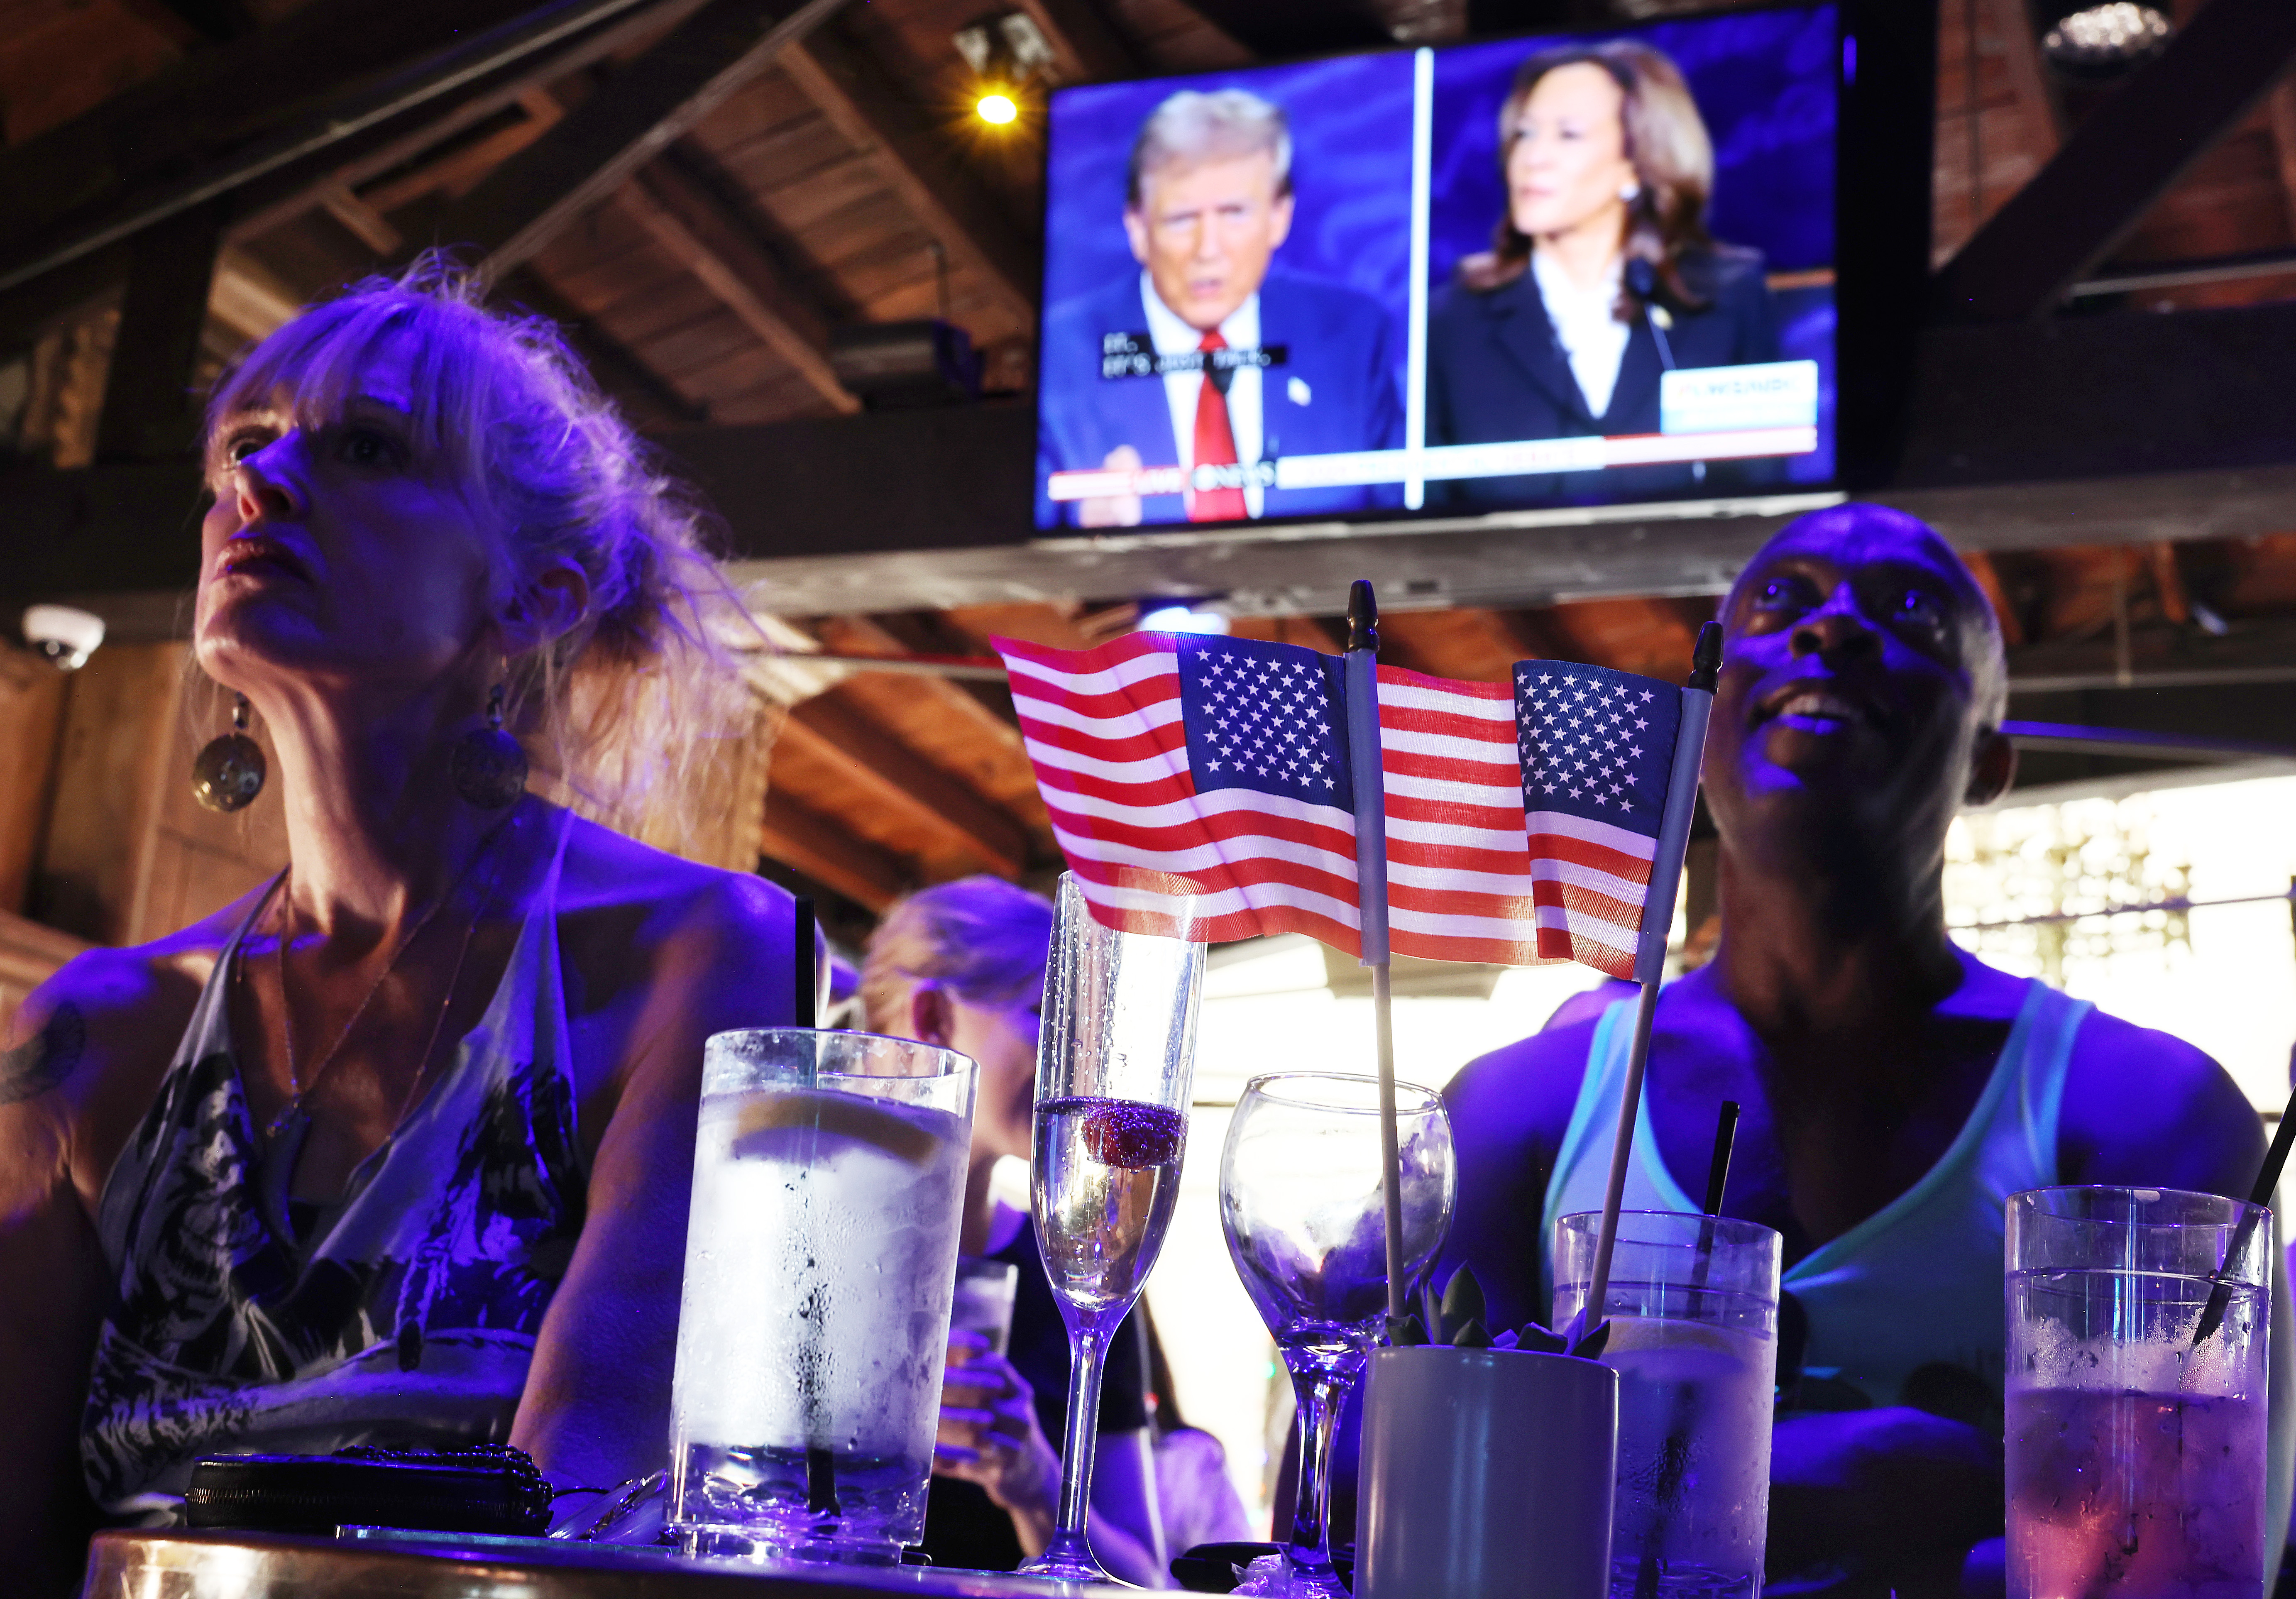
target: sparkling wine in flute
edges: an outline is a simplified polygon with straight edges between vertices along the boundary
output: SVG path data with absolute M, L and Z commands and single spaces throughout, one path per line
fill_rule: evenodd
M 1073 873 L 1061 879 L 1046 982 L 1034 1106 L 1032 1213 L 1042 1259 L 1070 1335 L 1071 1365 L 1056 1528 L 1043 1554 L 1021 1568 L 1024 1574 L 1077 1583 L 1110 1583 L 1086 1538 L 1102 1373 L 1109 1345 L 1155 1263 L 1175 1204 L 1185 1139 L 1204 948 L 1186 939 L 1119 931 L 1099 921 Z
M 1155 1263 L 1177 1194 L 1186 1123 L 1183 1114 L 1158 1104 L 1095 1096 L 1068 1096 L 1036 1105 L 1034 1202 L 1048 1276 L 1058 1298 L 1078 1315 L 1105 1319 L 1111 1328 L 1134 1301 Z

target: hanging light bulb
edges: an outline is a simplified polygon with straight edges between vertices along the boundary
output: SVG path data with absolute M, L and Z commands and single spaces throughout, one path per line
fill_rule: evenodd
M 973 111 L 981 121 L 997 127 L 1008 127 L 1020 119 L 1022 91 L 1034 80 L 1050 81 L 1055 58 L 1050 45 L 1034 21 L 1024 12 L 985 16 L 953 36 L 954 44 L 973 75 Z
M 2154 7 L 2128 0 L 2112 0 L 2066 14 L 2043 36 L 2043 53 L 2055 67 L 2077 77 L 2099 78 L 2116 77 L 2144 62 L 2164 47 L 2174 27 L 2169 18 Z

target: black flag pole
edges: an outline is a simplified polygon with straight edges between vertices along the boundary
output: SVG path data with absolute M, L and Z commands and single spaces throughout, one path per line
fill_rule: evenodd
M 1707 727 L 1722 657 L 1723 634 L 1718 622 L 1702 626 L 1693 653 L 1693 670 L 1682 690 L 1680 723 L 1637 947 L 1634 975 L 1641 988 L 1588 1292 L 1579 1324 L 1588 1332 L 1602 1323 L 1627 1171 L 1647 1064 L 1655 1007 L 1697 794 Z
M 1349 634 L 1345 665 L 1349 771 L 1354 801 L 1361 964 L 1372 972 L 1381 1116 L 1382 1176 L 1390 1325 L 1399 1324 L 1405 1313 L 1404 1254 L 1392 1024 L 1384 790 L 1376 668 L 1378 644 L 1376 603 L 1372 583 L 1358 578 L 1352 586 L 1349 607 Z

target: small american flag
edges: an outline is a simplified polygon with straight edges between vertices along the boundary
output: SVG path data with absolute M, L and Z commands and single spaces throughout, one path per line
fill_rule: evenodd
M 1224 637 L 1141 633 L 1078 652 L 999 639 L 1028 749 L 1061 846 L 1095 912 L 1119 929 L 1214 941 L 1293 931 L 1359 955 L 1355 819 L 1340 658 L 1293 645 Z M 1570 958 L 1630 976 L 1671 756 L 1678 690 L 1601 668 L 1531 662 L 1527 684 L 1467 684 L 1384 666 L 1379 671 L 1392 949 L 1425 958 L 1521 964 Z M 1580 691 L 1617 709 L 1620 725 L 1597 724 Z M 1611 744 L 1635 720 L 1648 740 Z
M 1514 690 L 1522 801 L 1539 922 L 1540 954 L 1573 959 L 1622 978 L 1632 978 L 1680 726 L 1682 691 L 1659 681 L 1602 668 L 1544 660 L 1516 663 Z

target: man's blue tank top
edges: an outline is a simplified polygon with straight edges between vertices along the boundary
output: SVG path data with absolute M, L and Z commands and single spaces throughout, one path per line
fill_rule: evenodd
M 2056 1133 L 2067 1069 L 2079 1026 L 2093 1007 L 2034 980 L 2010 1031 L 1990 1078 L 1956 1138 L 1927 1174 L 1889 1204 L 1784 1270 L 1782 1285 L 1802 1303 L 1809 1324 L 1804 1376 L 1849 1385 L 1875 1406 L 1899 1403 L 1908 1374 L 1941 1362 L 1973 1373 L 1998 1391 L 2005 1367 L 2005 1204 L 2010 1194 L 2057 1183 Z M 1553 1305 L 1553 1222 L 1562 1215 L 1601 1209 L 1634 1021 L 1632 997 L 1610 1006 L 1595 1027 L 1583 1083 L 1546 1193 L 1541 1261 L 1543 1302 Z M 1635 1136 L 1624 1195 L 1626 1209 L 1695 1212 L 1699 1208 L 1665 1168 L 1651 1133 L 1646 1094 Z

